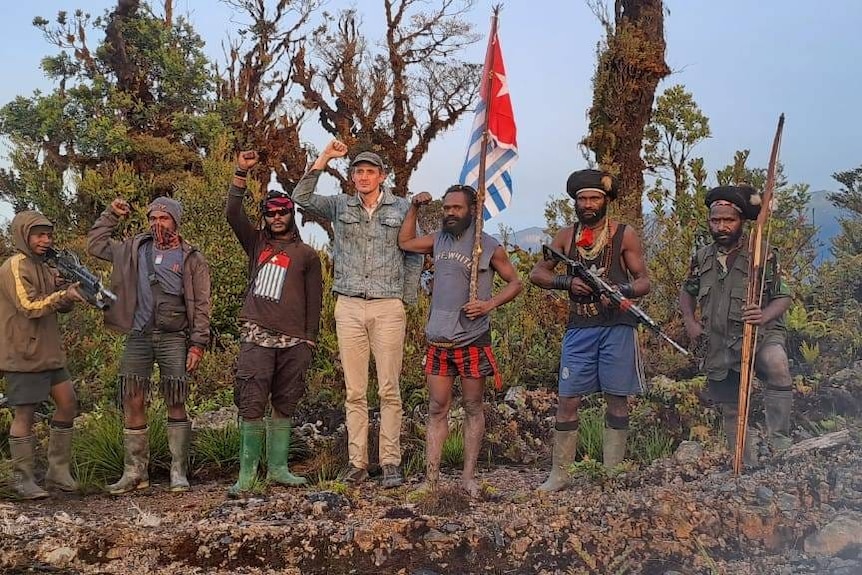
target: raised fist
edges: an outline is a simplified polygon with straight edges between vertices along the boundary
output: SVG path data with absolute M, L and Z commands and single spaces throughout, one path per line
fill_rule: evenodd
M 411 201 L 414 206 L 419 207 L 426 205 L 432 201 L 432 195 L 428 192 L 421 192 L 414 196 Z
M 344 157 L 347 153 L 348 149 L 347 145 L 336 139 L 332 139 L 326 146 L 322 154 L 328 159 L 339 158 Z
M 237 154 L 237 168 L 243 170 L 247 171 L 254 167 L 259 161 L 258 151 L 250 150 L 248 151 L 242 151 Z
M 120 218 L 124 218 L 130 214 L 131 210 L 130 206 L 128 202 L 121 198 L 115 198 L 111 203 L 110 208 L 113 214 Z

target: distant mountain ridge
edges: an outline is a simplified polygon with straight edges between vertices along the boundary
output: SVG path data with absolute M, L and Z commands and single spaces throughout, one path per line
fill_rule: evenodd
M 541 251 L 542 244 L 550 242 L 552 238 L 545 233 L 544 229 L 536 226 L 533 226 L 519 231 L 515 231 L 508 241 L 511 247 L 516 246 L 528 252 L 535 253 Z M 490 234 L 496 239 L 502 243 L 502 236 L 499 234 Z
M 829 202 L 826 195 L 829 191 L 823 190 L 813 192 L 808 208 L 812 222 L 818 227 L 818 232 L 814 239 L 818 264 L 831 258 L 831 239 L 841 231 L 840 225 L 838 220 L 841 215 L 841 211 Z M 543 228 L 536 226 L 532 226 L 521 230 L 515 231 L 509 239 L 510 246 L 517 246 L 531 253 L 540 252 L 542 243 L 549 243 L 552 238 L 544 232 Z M 502 237 L 500 233 L 490 234 L 502 244 Z

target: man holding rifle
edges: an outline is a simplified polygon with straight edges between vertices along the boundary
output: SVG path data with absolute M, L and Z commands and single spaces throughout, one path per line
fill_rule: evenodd
M 543 491 L 558 491 L 570 484 L 567 469 L 574 461 L 578 443 L 578 411 L 584 396 L 601 390 L 607 403 L 606 423 L 603 435 L 603 458 L 605 466 L 612 467 L 620 463 L 625 455 L 629 418 L 628 397 L 639 393 L 644 385 L 636 335 L 637 319 L 614 304 L 575 275 L 555 274 L 556 261 L 542 259 L 531 270 L 530 280 L 539 287 L 564 291 L 570 299 L 570 310 L 566 333 L 563 341 L 559 377 L 559 394 L 554 437 L 553 461 L 550 477 L 538 488 Z M 608 173 L 590 169 L 573 172 L 567 180 L 567 193 L 574 199 L 578 225 L 560 229 L 550 246 L 578 262 L 619 291 L 626 298 L 640 297 L 649 293 L 650 285 L 641 243 L 634 229 L 607 217 L 608 204 L 619 195 L 616 183 Z
M 715 243 L 700 249 L 692 259 L 689 275 L 680 292 L 679 301 L 687 333 L 693 341 L 706 337 L 707 351 L 703 367 L 707 376 L 709 396 L 720 406 L 729 447 L 732 452 L 736 444 L 743 324 L 748 323 L 758 326 L 760 331 L 755 364 L 756 373 L 765 382 L 764 397 L 766 424 L 772 449 L 780 452 L 792 444 L 789 433 L 792 398 L 792 383 L 785 346 L 785 331 L 783 316 L 791 304 L 790 292 L 780 273 L 776 253 L 770 254 L 764 269 L 764 306 L 746 305 L 749 263 L 748 239 L 743 233 L 745 220 L 756 220 L 760 210 L 760 195 L 751 186 L 720 186 L 709 191 L 705 199 L 709 212 L 708 226 Z M 755 444 L 747 432 L 743 461 L 748 465 L 756 463 Z M 700 306 L 700 320 L 695 318 L 695 309 Z
M 40 499 L 50 495 L 36 484 L 34 476 L 34 443 L 33 428 L 35 409 L 50 396 L 57 406 L 51 421 L 46 482 L 64 491 L 76 491 L 77 485 L 70 473 L 73 422 L 77 409 L 77 398 L 68 372 L 56 313 L 70 311 L 75 301 L 85 301 L 77 284 L 62 288 L 57 272 L 46 263 L 46 255 L 53 245 L 53 224 L 43 215 L 34 211 L 23 211 L 13 218 L 10 228 L 13 243 L 18 253 L 6 260 L 0 269 L 0 373 L 6 378 L 9 403 L 14 409 L 14 418 L 10 428 L 9 444 L 13 467 L 13 489 L 17 497 L 24 499 Z

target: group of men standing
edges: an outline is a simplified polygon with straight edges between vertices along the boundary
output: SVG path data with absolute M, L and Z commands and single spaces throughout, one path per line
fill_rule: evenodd
M 473 187 L 451 185 L 442 195 L 443 213 L 440 231 L 418 236 L 417 214 L 432 198 L 425 191 L 407 200 L 387 190 L 384 161 L 375 152 L 360 152 L 352 158 L 348 172 L 356 194 L 319 195 L 316 190 L 319 177 L 332 160 L 347 156 L 347 145 L 333 139 L 292 191 L 268 190 L 260 202 L 260 221 L 250 220 L 243 207 L 248 173 L 260 160 L 254 151 L 240 152 L 227 197 L 226 218 L 248 257 L 248 283 L 239 317 L 241 346 L 236 368 L 234 396 L 240 419 L 240 476 L 227 492 L 233 496 L 252 489 L 265 453 L 268 480 L 294 487 L 307 483 L 288 469 L 293 415 L 303 395 L 319 327 L 323 295 L 321 264 L 317 252 L 302 242 L 295 218 L 296 206 L 331 223 L 336 332 L 345 382 L 349 467 L 343 479 L 354 486 L 368 479 L 368 392 L 370 357 L 374 355 L 380 403 L 379 458 L 384 489 L 402 485 L 400 436 L 402 420 L 400 384 L 408 305 L 415 302 L 424 255 L 434 258 L 435 278 L 426 330 L 427 348 L 424 365 L 429 394 L 429 418 L 426 437 L 426 479 L 429 489 L 437 486 L 455 378 L 460 378 L 465 415 L 463 489 L 473 497 L 481 492 L 474 474 L 484 432 L 483 392 L 487 376 L 502 384 L 491 345 L 490 312 L 519 295 L 523 285 L 504 248 L 493 237 L 482 233 L 477 270 L 477 297 L 469 297 L 477 215 L 482 213 Z M 160 388 L 167 407 L 171 491 L 186 491 L 191 425 L 186 412 L 190 378 L 210 341 L 210 273 L 202 252 L 181 238 L 182 206 L 175 200 L 160 196 L 146 208 L 150 229 L 126 239 L 114 239 L 114 231 L 132 209 L 123 199 L 114 200 L 93 225 L 87 239 L 88 253 L 112 263 L 111 288 L 119 298 L 105 314 L 105 325 L 127 335 L 120 370 L 119 398 L 123 406 L 125 462 L 123 475 L 106 489 L 114 495 L 148 487 L 149 435 L 145 410 L 154 364 L 159 366 Z M 66 491 L 77 489 L 70 472 L 72 421 L 76 414 L 76 398 L 65 363 L 56 316 L 84 298 L 75 285 L 66 286 L 44 257 L 53 240 L 53 224 L 36 212 L 22 212 L 14 217 L 11 230 L 17 252 L 0 267 L 0 324 L 3 330 L 0 369 L 6 374 L 8 402 L 16 408 L 10 438 L 17 494 L 24 499 L 49 495 L 35 483 L 32 426 L 35 407 L 50 396 L 58 406 L 51 422 L 46 480 Z M 773 448 L 788 447 L 791 388 L 781 318 L 791 301 L 774 256 L 770 261 L 764 308 L 744 305 L 748 255 L 743 222 L 757 216 L 757 192 L 743 185 L 712 189 L 706 199 L 713 244 L 697 251 L 679 298 L 686 329 L 692 340 L 708 336 L 707 372 L 710 392 L 722 408 L 729 442 L 734 441 L 741 333 L 744 321 L 763 326 L 756 369 L 765 382 L 766 423 Z M 558 275 L 554 261 L 538 261 L 529 276 L 536 286 L 565 293 L 571 307 L 562 349 L 551 474 L 539 488 L 551 492 L 566 488 L 578 446 L 578 410 L 585 396 L 602 391 L 607 404 L 603 463 L 613 467 L 625 458 L 630 398 L 644 390 L 635 320 L 567 271 Z M 578 224 L 560 230 L 551 245 L 592 270 L 630 299 L 647 295 L 651 286 L 637 231 L 608 217 L 608 207 L 619 191 L 611 175 L 595 170 L 580 170 L 568 177 L 566 190 L 575 203 Z M 495 275 L 502 279 L 502 287 L 494 294 Z

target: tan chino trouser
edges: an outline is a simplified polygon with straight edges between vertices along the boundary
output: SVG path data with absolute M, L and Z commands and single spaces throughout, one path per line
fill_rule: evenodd
M 374 356 L 377 370 L 378 394 L 380 400 L 381 420 L 379 439 L 379 459 L 381 465 L 399 465 L 401 461 L 400 438 L 402 415 L 402 406 L 399 382 L 402 365 L 406 325 L 406 314 L 402 300 L 395 298 L 367 300 L 339 295 L 335 307 L 336 330 L 341 360 L 345 374 L 346 396 L 346 412 L 349 462 L 352 466 L 364 469 L 368 467 L 368 416 L 367 395 L 370 353 Z

